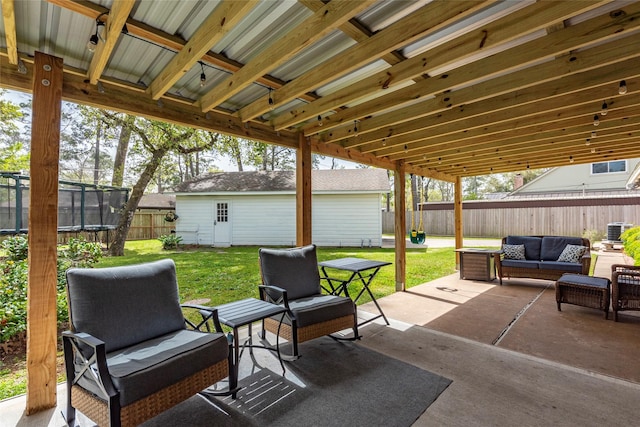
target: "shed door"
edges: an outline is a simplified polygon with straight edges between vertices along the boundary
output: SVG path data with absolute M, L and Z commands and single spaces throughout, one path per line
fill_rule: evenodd
M 230 202 L 225 200 L 214 201 L 214 225 L 213 229 L 214 231 L 213 246 L 227 247 L 231 245 L 231 233 Z

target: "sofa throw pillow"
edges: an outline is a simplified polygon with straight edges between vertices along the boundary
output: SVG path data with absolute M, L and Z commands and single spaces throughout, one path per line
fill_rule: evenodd
M 559 262 L 571 262 L 576 263 L 580 262 L 581 257 L 585 254 L 588 248 L 584 246 L 567 244 L 557 260 Z
M 502 246 L 502 250 L 505 256 L 505 259 L 524 260 L 525 258 L 525 249 L 524 245 L 511 245 L 505 244 Z

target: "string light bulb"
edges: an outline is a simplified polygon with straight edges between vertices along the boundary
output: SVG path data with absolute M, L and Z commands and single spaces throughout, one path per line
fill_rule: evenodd
M 204 71 L 204 65 L 202 61 L 199 61 L 199 62 L 201 66 L 200 83 L 200 87 L 204 87 L 206 83 L 206 75 Z
M 621 95 L 623 95 L 627 93 L 627 87 L 626 82 L 627 81 L 623 80 L 621 81 L 620 81 L 618 93 Z
M 89 40 L 86 46 L 89 51 L 94 53 L 100 40 L 104 42 L 103 33 L 105 27 L 105 23 L 101 21 L 101 17 L 109 13 L 106 12 L 99 15 L 96 19 L 96 26 L 95 33 L 91 35 Z
M 323 116 L 319 115 L 317 117 L 318 122 L 318 126 L 323 126 L 322 117 Z
M 598 115 L 596 114 L 595 116 L 594 114 L 594 118 L 593 125 L 597 127 L 600 123 Z
M 587 146 L 589 146 L 591 142 L 590 143 L 590 138 L 587 138 L 585 144 Z
M 274 101 L 272 95 L 272 89 L 270 86 L 269 91 L 268 103 L 269 105 L 271 110 L 273 110 L 274 106 Z
M 573 156 L 569 156 L 569 162 L 572 163 L 574 162 Z
M 608 112 L 608 106 L 605 100 L 602 105 L 600 114 L 603 116 L 606 116 Z
M 354 128 L 353 130 L 355 135 L 358 136 L 358 121 L 356 120 L 354 120 Z
M 591 138 L 593 138 L 597 137 L 597 133 L 594 129 L 591 133 Z

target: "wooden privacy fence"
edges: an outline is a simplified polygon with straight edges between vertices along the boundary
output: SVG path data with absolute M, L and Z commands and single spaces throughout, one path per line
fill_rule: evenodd
M 469 237 L 502 237 L 506 235 L 560 235 L 581 236 L 586 232 L 597 232 L 602 236 L 606 235 L 608 224 L 618 222 L 636 225 L 640 225 L 640 197 L 610 197 L 606 198 L 501 201 L 468 201 L 463 203 L 463 235 Z M 434 202 L 422 204 L 422 211 L 414 213 L 414 223 L 416 228 L 420 221 L 420 214 L 423 214 L 423 228 L 427 235 L 454 235 L 455 220 L 452 202 Z M 383 233 L 394 233 L 394 212 L 383 212 Z M 411 228 L 411 212 L 407 212 L 407 230 Z
M 175 230 L 175 222 L 169 222 L 165 221 L 165 216 L 168 211 L 155 211 L 151 212 L 143 211 L 136 211 L 126 240 L 139 240 L 156 239 L 162 235 L 167 235 Z M 99 241 L 105 243 L 108 241 L 107 235 L 114 231 L 100 231 L 96 232 L 90 231 L 77 231 L 79 232 L 58 233 L 58 243 L 62 244 L 66 243 L 70 237 L 75 237 L 82 236 L 88 241 Z

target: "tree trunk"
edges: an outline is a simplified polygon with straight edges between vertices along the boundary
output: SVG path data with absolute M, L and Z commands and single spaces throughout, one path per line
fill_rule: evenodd
M 102 131 L 102 121 L 98 120 L 96 136 L 95 150 L 94 167 L 94 178 L 93 176 L 94 185 L 99 185 L 100 156 L 100 142 Z
M 135 119 L 135 117 L 131 115 L 127 115 L 125 119 L 125 125 L 121 126 L 121 129 L 114 164 L 114 170 L 112 178 L 112 186 L 121 187 L 123 184 L 123 179 L 131 132 L 131 127 Z
M 123 256 L 125 243 L 132 220 L 141 198 L 148 184 L 159 167 L 163 158 L 168 150 L 163 148 L 153 151 L 152 157 L 134 186 L 130 197 L 125 206 L 121 215 L 119 223 L 115 231 L 109 250 L 110 256 Z
M 412 206 L 412 211 L 417 211 L 418 204 L 419 200 L 419 196 L 417 186 L 417 176 L 413 175 L 411 175 L 411 182 Z

